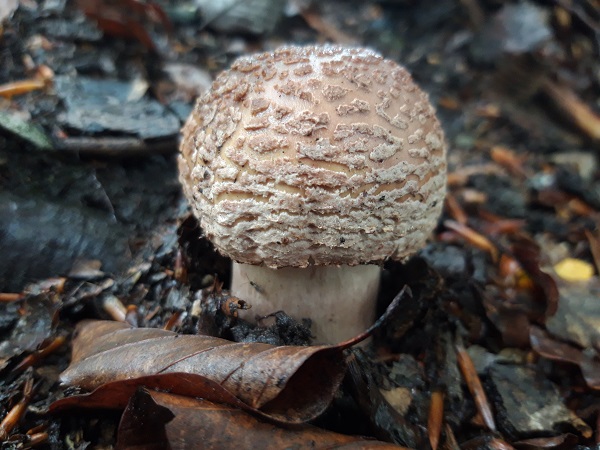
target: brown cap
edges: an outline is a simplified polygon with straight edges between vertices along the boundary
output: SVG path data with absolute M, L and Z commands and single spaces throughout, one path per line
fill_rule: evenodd
M 404 259 L 422 247 L 437 222 L 445 195 L 446 162 L 443 132 L 427 97 L 414 83 L 404 68 L 368 49 L 331 46 L 285 47 L 284 49 L 237 59 L 230 69 L 220 74 L 209 91 L 199 99 L 183 130 L 179 168 L 184 191 L 206 235 L 220 251 L 238 262 L 273 267 L 377 263 L 389 258 Z

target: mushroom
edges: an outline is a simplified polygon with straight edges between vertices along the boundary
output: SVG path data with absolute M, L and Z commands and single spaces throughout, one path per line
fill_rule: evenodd
M 424 246 L 440 215 L 446 188 L 446 158 L 443 132 L 431 104 L 404 68 L 369 49 L 334 46 L 289 46 L 270 52 L 239 58 L 215 79 L 211 89 L 200 98 L 184 127 L 179 159 L 180 180 L 185 194 L 206 235 L 220 252 L 234 260 L 231 293 L 253 305 L 246 317 L 268 314 L 282 309 L 294 318 L 310 318 L 316 342 L 336 343 L 360 333 L 373 323 L 382 263 L 390 258 L 404 260 Z

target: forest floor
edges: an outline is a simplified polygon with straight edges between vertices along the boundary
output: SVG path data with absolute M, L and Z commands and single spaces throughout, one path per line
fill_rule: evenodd
M 136 0 L 4 0 L 0 6 L 0 413 L 1 448 L 149 448 L 371 448 L 388 444 L 419 449 L 546 449 L 599 448 L 600 438 L 600 230 L 600 182 L 597 158 L 600 143 L 600 5 L 598 0 L 501 1 L 497 0 L 296 1 L 270 0 L 248 2 L 164 0 L 153 3 Z M 288 44 L 326 43 L 367 46 L 406 66 L 436 108 L 446 134 L 449 168 L 448 195 L 442 217 L 427 247 L 405 263 L 386 263 L 379 307 L 381 314 L 398 294 L 399 301 L 368 345 L 357 349 L 315 347 L 307 357 L 293 346 L 258 364 L 265 344 L 283 346 L 310 344 L 310 330 L 281 313 L 255 327 L 238 319 L 227 288 L 231 264 L 204 239 L 180 192 L 176 164 L 179 130 L 198 96 L 236 57 Z M 229 387 L 217 373 L 156 374 L 144 372 L 145 363 L 165 357 L 168 365 L 206 351 L 256 375 L 245 395 L 241 381 Z M 280 371 L 289 386 L 275 386 L 271 402 L 259 402 L 268 384 L 267 368 Z M 137 381 L 103 385 L 96 397 L 84 393 L 101 384 L 110 370 Z M 226 358 L 220 338 L 239 343 Z M 194 337 L 183 349 L 174 337 Z M 84 319 L 105 319 L 77 329 Z M 171 342 L 167 347 L 153 347 L 161 339 Z

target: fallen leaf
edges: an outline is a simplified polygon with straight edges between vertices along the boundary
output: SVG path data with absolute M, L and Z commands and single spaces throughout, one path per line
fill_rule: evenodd
M 391 449 L 403 448 L 392 444 L 326 431 L 310 425 L 298 426 L 288 429 L 258 419 L 238 409 L 204 400 L 141 389 L 132 397 L 120 422 L 117 449 L 137 448 L 135 449 L 169 448 L 173 450 L 179 449 L 198 448 L 227 450 L 300 448 L 323 449 L 368 449 L 372 448 Z
M 521 296 L 513 301 L 508 301 L 502 295 L 498 293 L 497 289 L 488 287 L 483 293 L 483 304 L 489 319 L 500 332 L 506 346 L 523 348 L 529 346 L 529 328 L 531 323 L 530 318 L 535 305 L 531 305 L 528 297 L 522 298 Z
M 553 337 L 546 331 L 539 327 L 533 326 L 530 329 L 531 348 L 543 357 L 551 360 L 578 365 L 586 382 L 591 389 L 600 389 L 600 361 L 593 350 L 584 351 L 570 344 L 561 341 Z
M 166 373 L 168 374 L 155 375 L 116 381 L 104 384 L 90 393 L 70 396 L 56 401 L 50 406 L 49 411 L 55 413 L 74 408 L 99 409 L 125 409 L 134 393 L 142 386 L 148 389 L 153 389 L 191 397 L 200 397 L 212 401 L 237 407 L 241 409 L 252 410 L 249 406 L 244 403 L 217 383 L 199 375 L 180 373 Z
M 567 281 L 575 282 L 580 281 L 588 281 L 594 274 L 594 267 L 589 263 L 580 259 L 572 258 L 565 258 L 554 266 L 555 271 L 558 276 Z
M 584 230 L 586 236 L 590 247 L 590 251 L 592 254 L 596 270 L 600 274 L 600 240 L 597 233 L 593 233 L 588 230 Z
M 61 374 L 61 382 L 91 390 L 109 382 L 178 372 L 196 375 L 212 380 L 253 409 L 257 409 L 277 420 L 288 422 L 303 422 L 317 416 L 326 408 L 344 376 L 345 362 L 342 346 L 317 346 L 307 347 L 236 343 L 210 336 L 181 335 L 165 330 L 150 328 L 131 328 L 124 323 L 105 321 L 89 321 L 79 324 L 74 342 L 71 365 Z
M 559 293 L 558 288 L 555 281 L 552 276 L 541 270 L 540 265 L 541 256 L 539 247 L 532 240 L 523 237 L 517 240 L 512 246 L 512 250 L 516 259 L 532 280 L 539 291 L 538 299 L 539 303 L 543 303 L 543 308 L 542 317 L 537 317 L 541 322 L 545 322 L 547 318 L 554 315 L 558 309 Z M 530 312 L 535 314 L 535 311 Z
M 460 448 L 462 450 L 478 450 L 482 449 L 497 450 L 515 450 L 515 448 L 502 439 L 494 437 L 493 435 L 482 435 L 461 443 Z
M 514 443 L 515 447 L 521 450 L 539 450 L 543 449 L 566 450 L 574 448 L 578 441 L 577 437 L 573 434 L 567 433 L 557 436 L 526 439 L 518 441 Z
M 336 346 L 278 346 L 256 343 L 236 343 L 209 336 L 181 335 L 165 330 L 150 328 L 131 328 L 121 322 L 99 321 L 87 321 L 79 324 L 74 338 L 71 364 L 60 376 L 64 383 L 96 390 L 88 394 L 76 395 L 56 401 L 50 407 L 51 413 L 75 407 L 123 409 L 137 388 L 144 387 L 192 397 L 198 397 L 235 406 L 278 423 L 302 423 L 319 415 L 329 405 L 343 378 L 346 368 L 346 363 L 343 351 L 369 337 L 398 311 L 406 297 L 411 297 L 410 289 L 405 286 L 392 301 L 382 316 L 365 332 Z
M 22 354 L 34 352 L 51 340 L 54 329 L 54 319 L 56 311 L 56 306 L 48 295 L 41 294 L 36 296 L 29 296 L 17 303 L 5 303 L 0 305 L 0 314 L 6 324 L 2 342 L 0 342 L 0 368 L 4 368 L 10 359 Z
M 151 2 L 147 3 L 137 0 L 127 0 L 120 2 L 109 0 L 94 1 L 88 0 L 76 0 L 76 6 L 82 10 L 86 16 L 96 21 L 100 29 L 107 35 L 137 40 L 149 50 L 156 51 L 156 46 L 147 28 L 153 22 L 161 25 L 168 32 L 172 32 L 172 25 L 166 13 L 158 4 Z

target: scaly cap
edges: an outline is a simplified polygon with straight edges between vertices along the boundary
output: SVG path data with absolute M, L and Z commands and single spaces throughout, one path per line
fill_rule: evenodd
M 214 81 L 212 88 L 199 99 L 184 128 L 179 160 L 180 178 L 184 191 L 206 235 L 222 253 L 241 263 L 279 267 L 305 267 L 309 265 L 351 265 L 381 262 L 388 258 L 404 259 L 421 248 L 437 223 L 445 196 L 446 162 L 443 132 L 426 95 L 415 84 L 404 68 L 370 50 L 335 46 L 284 47 L 276 51 L 240 58 Z

